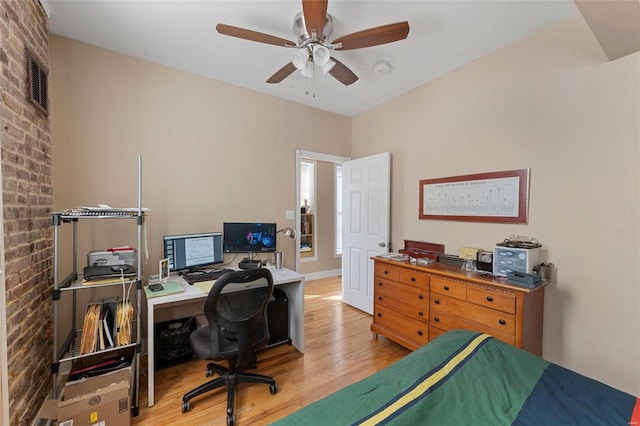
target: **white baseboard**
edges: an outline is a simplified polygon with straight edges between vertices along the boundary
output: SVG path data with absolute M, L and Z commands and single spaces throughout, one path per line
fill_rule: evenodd
M 335 270 L 330 270 L 314 272 L 306 274 L 304 274 L 305 278 L 305 280 L 312 280 L 328 278 L 339 276 L 341 276 L 341 269 L 333 269 Z

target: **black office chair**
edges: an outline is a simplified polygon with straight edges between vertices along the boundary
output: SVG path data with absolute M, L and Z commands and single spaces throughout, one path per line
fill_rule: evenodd
M 184 395 L 182 405 L 183 413 L 191 410 L 191 399 L 208 391 L 223 386 L 227 386 L 227 425 L 233 425 L 235 421 L 234 411 L 235 385 L 239 383 L 264 383 L 270 385 L 270 394 L 277 393 L 277 385 L 272 377 L 244 372 L 245 368 L 257 366 L 256 350 L 266 345 L 269 340 L 267 313 L 267 306 L 273 291 L 273 279 L 269 270 L 262 268 L 227 273 L 216 280 L 205 302 L 204 311 L 209 325 L 198 329 L 190 335 L 190 343 L 197 357 L 216 361 L 228 359 L 228 368 L 214 363 L 207 364 L 206 377 L 211 377 L 215 371 L 220 376 L 196 388 Z M 230 288 L 238 285 L 247 287 L 246 291 Z

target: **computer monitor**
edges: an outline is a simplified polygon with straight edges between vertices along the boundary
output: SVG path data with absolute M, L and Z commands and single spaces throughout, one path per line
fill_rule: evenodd
M 253 253 L 276 252 L 276 223 L 235 223 L 223 223 L 223 229 L 224 253 Z
M 223 236 L 222 232 L 211 232 L 205 233 L 188 234 L 167 236 L 163 236 L 164 246 L 164 256 L 169 259 L 169 267 L 170 271 L 176 271 L 188 269 L 194 270 L 194 269 L 223 262 Z

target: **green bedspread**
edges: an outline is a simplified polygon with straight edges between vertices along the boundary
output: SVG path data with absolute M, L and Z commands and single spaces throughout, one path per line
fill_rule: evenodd
M 279 421 L 275 425 L 350 425 L 354 424 L 441 425 L 576 424 L 630 424 L 634 407 L 638 413 L 638 400 L 634 397 L 555 365 L 531 354 L 499 341 L 491 336 L 463 330 L 456 330 L 443 335 L 390 366 L 368 377 L 302 409 Z M 576 389 L 565 389 L 568 382 Z

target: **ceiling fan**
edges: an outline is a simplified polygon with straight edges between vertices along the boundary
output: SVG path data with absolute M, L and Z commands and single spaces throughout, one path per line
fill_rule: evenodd
M 345 85 L 350 85 L 358 80 L 358 76 L 345 65 L 330 54 L 330 50 L 349 50 L 375 46 L 402 40 L 408 36 L 409 26 L 407 21 L 371 28 L 353 33 L 328 41 L 333 30 L 332 17 L 327 12 L 328 0 L 302 0 L 302 10 L 294 17 L 293 30 L 298 39 L 297 43 L 292 41 L 260 32 L 223 24 L 217 24 L 216 29 L 220 34 L 263 43 L 296 49 L 292 61 L 284 66 L 267 79 L 266 83 L 279 83 L 294 72 L 299 69 L 303 75 L 308 77 L 314 75 L 315 65 L 319 66 L 324 74 L 329 73 L 340 82 Z

